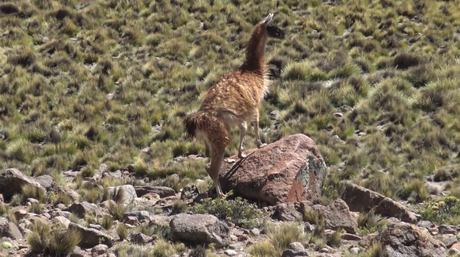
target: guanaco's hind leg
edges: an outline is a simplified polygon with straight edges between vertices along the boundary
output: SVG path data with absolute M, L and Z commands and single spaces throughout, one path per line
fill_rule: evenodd
M 246 156 L 247 155 L 243 154 L 243 143 L 244 139 L 247 129 L 247 123 L 246 121 L 242 121 L 238 126 L 239 127 L 240 137 L 238 152 L 238 158 L 245 158 Z M 226 158 L 225 161 L 229 163 L 233 163 L 237 161 L 236 160 L 232 158 Z
M 260 136 L 259 133 L 259 114 L 257 113 L 254 121 L 252 122 L 253 124 L 255 135 L 255 142 L 257 146 L 257 148 L 261 148 L 265 146 L 266 146 L 266 144 L 261 142 Z
M 223 148 L 219 147 L 215 147 L 211 150 L 213 150 L 211 154 L 211 161 L 209 169 L 207 170 L 210 176 L 213 180 L 214 186 L 215 186 L 218 197 L 220 197 L 224 196 L 224 195 L 221 188 L 219 177 L 219 173 L 224 157 L 225 147 Z
M 239 158 L 245 158 L 246 156 L 246 155 L 242 153 L 243 149 L 243 143 L 247 128 L 247 123 L 248 122 L 244 121 L 239 125 L 240 137 L 240 139 L 238 155 Z

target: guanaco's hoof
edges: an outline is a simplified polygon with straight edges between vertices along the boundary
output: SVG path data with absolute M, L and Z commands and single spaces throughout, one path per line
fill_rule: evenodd
M 244 154 L 242 153 L 237 156 L 242 159 L 242 158 L 246 158 L 247 156 L 247 154 Z
M 237 161 L 236 160 L 232 158 L 227 158 L 226 157 L 225 162 L 229 163 L 233 163 Z
M 266 146 L 268 144 L 265 143 L 263 143 L 259 145 L 258 148 L 261 148 Z

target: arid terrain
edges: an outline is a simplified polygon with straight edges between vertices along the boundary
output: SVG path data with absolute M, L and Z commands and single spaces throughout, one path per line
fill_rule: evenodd
M 228 1 L 144 0 L 19 0 L 0 2 L 0 256 L 316 256 L 460 256 L 460 0 L 434 0 L 264 1 L 232 0 Z M 269 13 L 275 13 L 273 22 L 285 32 L 286 39 L 269 39 L 265 57 L 270 73 L 270 91 L 265 97 L 260 110 L 260 135 L 269 148 L 257 150 L 241 164 L 237 180 L 222 175 L 227 189 L 234 189 L 226 199 L 216 199 L 212 180 L 207 173 L 204 142 L 186 139 L 182 119 L 199 108 L 206 92 L 221 76 L 240 66 L 245 58 L 245 47 L 255 24 Z M 298 189 L 293 181 L 299 174 L 311 184 L 307 194 L 320 197 L 287 204 L 283 194 Z M 238 128 L 232 128 L 232 144 L 226 150 L 226 158 L 238 153 Z M 244 145 L 247 150 L 255 149 L 254 130 L 249 126 Z M 250 185 L 260 184 L 258 178 L 267 178 L 270 189 Z M 285 154 L 269 150 L 282 148 Z M 313 159 L 326 166 L 311 164 Z M 225 165 L 223 175 L 232 166 Z M 278 198 L 270 198 L 276 190 Z M 320 152 L 321 157 L 308 155 Z

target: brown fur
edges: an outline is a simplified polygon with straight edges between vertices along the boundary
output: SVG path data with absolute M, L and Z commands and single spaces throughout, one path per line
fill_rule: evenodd
M 240 131 L 240 142 L 238 155 L 241 159 L 245 157 L 242 153 L 242 145 L 247 127 L 247 122 L 252 122 L 255 130 L 255 140 L 258 148 L 265 146 L 260 139 L 258 130 L 259 116 L 259 108 L 264 95 L 268 89 L 268 82 L 266 78 L 266 72 L 264 56 L 265 46 L 269 36 L 267 32 L 266 27 L 273 17 L 269 15 L 266 19 L 260 22 L 255 26 L 246 50 L 246 59 L 243 65 L 239 68 L 223 76 L 209 89 L 199 110 L 195 113 L 191 114 L 184 118 L 183 123 L 189 137 L 194 137 L 205 141 L 207 153 L 210 152 L 211 163 L 208 172 L 213 180 L 219 197 L 223 195 L 219 180 L 219 171 L 224 157 L 225 149 L 230 142 L 230 128 L 237 124 Z

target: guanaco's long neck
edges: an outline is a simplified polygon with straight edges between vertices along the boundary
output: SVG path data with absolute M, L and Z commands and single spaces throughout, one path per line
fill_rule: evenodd
M 241 69 L 248 70 L 264 76 L 265 72 L 265 62 L 264 55 L 265 47 L 267 40 L 267 36 L 261 31 L 262 27 L 257 27 L 252 34 L 247 46 L 246 51 L 246 59 L 244 63 L 241 67 Z

